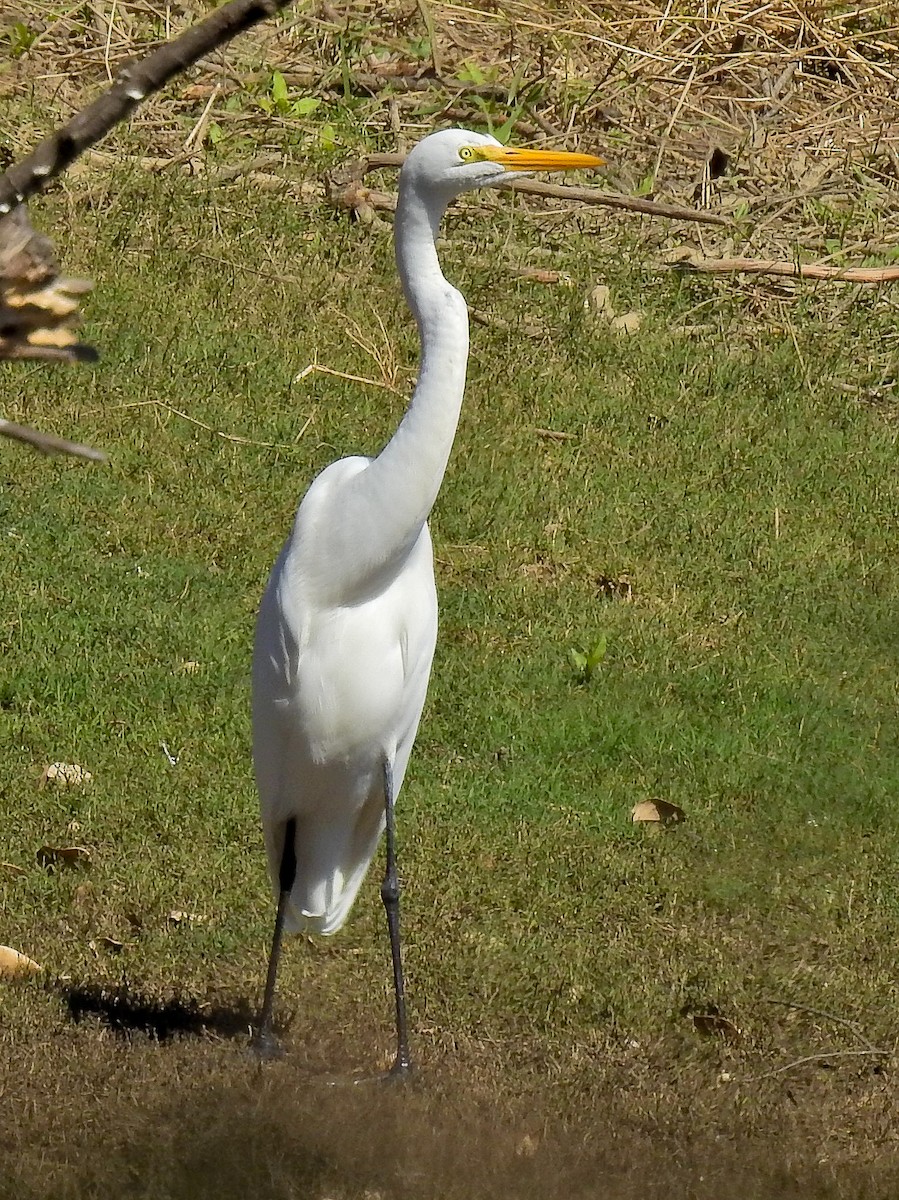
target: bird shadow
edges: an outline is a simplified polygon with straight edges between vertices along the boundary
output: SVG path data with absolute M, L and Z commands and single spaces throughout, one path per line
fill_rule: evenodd
M 210 1038 L 222 1040 L 248 1040 L 256 1021 L 256 1009 L 244 998 L 228 1001 L 179 997 L 159 998 L 147 994 L 125 983 L 117 985 L 83 983 L 65 983 L 60 990 L 70 1019 L 77 1025 L 89 1019 L 97 1019 L 117 1036 L 128 1039 L 141 1034 L 161 1043 L 176 1038 Z

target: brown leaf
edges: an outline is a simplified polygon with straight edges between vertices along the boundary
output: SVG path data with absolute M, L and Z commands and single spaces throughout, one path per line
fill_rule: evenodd
M 630 335 L 634 334 L 638 332 L 642 323 L 643 317 L 643 313 L 636 311 L 632 311 L 627 313 L 613 318 L 611 322 L 611 327 L 614 331 Z
M 610 288 L 605 285 L 597 285 L 590 292 L 585 303 L 585 308 L 592 314 L 609 321 L 613 320 L 615 313 L 612 305 Z
M 114 938 L 104 935 L 89 941 L 89 948 L 97 954 L 100 950 L 105 950 L 111 953 L 118 953 L 133 943 L 126 943 Z
M 530 1133 L 526 1133 L 520 1140 L 515 1149 L 516 1155 L 521 1158 L 532 1158 L 536 1155 L 539 1145 L 539 1137 Z
M 7 946 L 0 946 L 0 979 L 7 980 L 25 977 L 41 970 L 40 965 L 27 956 Z
M 654 798 L 640 802 L 633 807 L 631 815 L 633 823 L 639 823 L 643 822 L 658 825 L 671 825 L 679 823 L 686 819 L 686 815 L 683 809 L 678 806 L 659 798 Z
M 90 883 L 82 883 L 75 888 L 72 897 L 72 905 L 77 908 L 86 907 L 94 902 L 94 886 Z
M 82 786 L 90 782 L 93 778 L 92 774 L 85 768 L 77 764 L 71 764 L 57 762 L 46 765 L 43 769 L 38 786 L 42 788 L 50 784 L 60 787 L 75 786 Z
M 38 850 L 36 857 L 39 866 L 49 869 L 59 867 L 88 867 L 92 865 L 92 854 L 88 848 L 81 846 L 60 847 L 44 846 Z
M 706 1013 L 691 1013 L 691 1018 L 697 1031 L 704 1036 L 720 1036 L 729 1041 L 736 1041 L 743 1035 L 736 1025 L 718 1012 L 710 1011 Z
M 7 873 L 15 876 L 19 876 L 27 874 L 26 868 L 14 863 L 13 862 L 0 862 L 0 868 Z

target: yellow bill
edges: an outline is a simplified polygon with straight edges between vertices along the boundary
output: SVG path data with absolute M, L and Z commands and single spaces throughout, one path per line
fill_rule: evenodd
M 483 145 L 470 147 L 472 153 L 470 157 L 495 162 L 511 171 L 554 171 L 596 168 L 605 165 L 605 160 L 595 155 L 572 152 L 499 146 Z

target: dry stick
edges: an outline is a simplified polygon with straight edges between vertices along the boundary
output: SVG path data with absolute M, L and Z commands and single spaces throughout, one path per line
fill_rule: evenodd
M 771 997 L 763 997 L 761 1002 L 788 1008 L 811 1015 L 821 1017 L 847 1027 L 863 1044 L 872 1054 L 883 1053 L 859 1030 L 857 1022 L 830 1012 L 788 1000 Z
M 129 116 L 141 101 L 164 86 L 173 77 L 250 27 L 288 7 L 294 0 L 231 0 L 208 18 L 121 72 L 108 90 L 38 145 L 34 151 L 0 177 L 0 214 L 6 213 L 43 189 L 49 181 L 66 169 L 84 150 L 98 141 L 118 123 Z
M 826 1052 L 804 1056 L 780 1067 L 756 1076 L 735 1079 L 735 1083 L 746 1084 L 753 1083 L 779 1075 L 805 1064 L 821 1061 L 849 1057 L 891 1057 L 891 1051 L 875 1049 L 862 1049 Z
M 800 278 L 841 280 L 869 284 L 899 281 L 899 266 L 887 267 L 838 267 L 821 264 L 811 264 L 797 263 L 785 260 L 757 260 L 739 257 L 720 259 L 689 259 L 671 264 L 675 269 L 711 273 L 724 273 L 739 272 Z
M 730 225 L 730 220 L 717 214 L 694 210 L 683 206 L 628 197 L 602 191 L 598 189 L 546 183 L 536 180 L 500 180 L 497 187 L 548 198 L 568 200 L 611 207 L 658 217 L 720 225 Z M 358 179 L 374 169 L 401 167 L 405 156 L 396 154 L 372 154 L 347 168 L 348 174 L 352 168 Z
M 107 455 L 103 452 L 83 444 L 73 442 L 0 418 L 0 435 L 8 437 L 30 445 L 45 453 L 62 452 L 75 456 L 100 462 L 107 462 Z
M 0 177 L 0 220 L 16 221 L 16 216 L 8 216 L 29 198 L 42 190 L 86 149 L 105 135 L 113 126 L 129 116 L 141 101 L 164 86 L 171 78 L 262 20 L 274 16 L 293 0 L 231 0 L 207 19 L 120 72 L 112 87 L 38 145 L 34 151 Z M 106 461 L 107 456 L 101 451 L 0 419 L 0 434 L 25 442 L 45 451 L 60 451 L 96 461 Z M 86 356 L 87 349 L 76 347 L 66 352 L 26 347 L 16 353 L 18 357 L 67 358 Z M 12 226 L 5 225 L 4 236 L 8 239 Z M 18 223 L 28 222 L 26 215 Z
M 501 181 L 495 186 L 546 198 L 562 199 L 603 206 L 664 218 L 726 226 L 730 224 L 729 219 L 717 214 L 692 209 L 676 204 L 638 199 L 600 191 L 596 189 L 567 185 L 551 184 L 536 180 Z
M 102 411 L 106 412 L 145 407 L 158 407 L 179 417 L 193 425 L 226 441 L 238 444 L 270 449 L 295 449 L 295 442 L 301 438 L 312 423 L 313 417 L 308 417 L 297 434 L 294 443 L 271 443 L 259 441 L 219 430 L 163 401 L 155 400 L 128 402 L 117 405 L 112 408 L 87 410 L 84 415 Z

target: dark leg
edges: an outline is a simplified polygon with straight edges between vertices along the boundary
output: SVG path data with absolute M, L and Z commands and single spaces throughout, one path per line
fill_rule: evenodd
M 384 781 L 386 824 L 386 870 L 381 892 L 386 913 L 390 940 L 395 990 L 397 1045 L 395 1060 L 389 1072 L 390 1077 L 404 1077 L 410 1074 L 412 1067 L 409 1051 L 405 997 L 400 942 L 399 904 L 400 890 L 396 859 L 394 794 L 392 765 L 384 760 Z
M 258 1030 L 253 1040 L 252 1047 L 258 1058 L 265 1059 L 280 1057 L 281 1049 L 273 1032 L 272 1023 L 276 979 L 281 950 L 285 912 L 296 874 L 295 834 L 297 822 L 292 818 L 286 823 L 279 877 L 279 896 L 262 1009 Z

